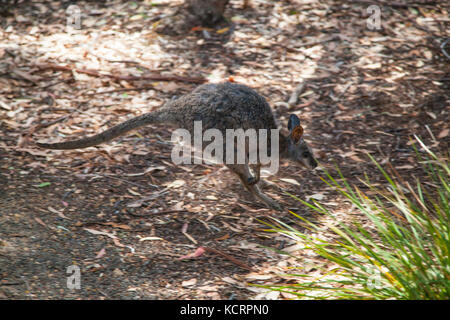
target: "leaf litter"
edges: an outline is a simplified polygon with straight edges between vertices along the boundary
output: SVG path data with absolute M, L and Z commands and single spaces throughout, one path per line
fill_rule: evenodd
M 307 2 L 252 2 L 252 10 L 242 10 L 234 0 L 225 13 L 234 24 L 233 28 L 221 27 L 211 30 L 194 29 L 177 38 L 155 34 L 152 25 L 180 1 L 153 6 L 147 2 L 131 3 L 114 0 L 106 6 L 92 2 L 80 2 L 86 15 L 82 31 L 67 31 L 65 9 L 60 2 L 33 3 L 12 8 L 0 21 L 0 204 L 2 210 L 2 230 L 11 244 L 6 257 L 0 254 L 0 268 L 7 281 L 21 277 L 39 279 L 26 285 L 1 287 L 0 294 L 12 298 L 121 298 L 195 299 L 231 298 L 291 299 L 288 294 L 271 292 L 248 286 L 248 282 L 283 283 L 282 273 L 316 259 L 300 245 L 265 232 L 259 221 L 273 215 L 287 223 L 294 223 L 289 212 L 275 213 L 254 201 L 227 171 L 210 165 L 176 166 L 170 160 L 170 131 L 164 126 L 152 125 L 98 147 L 71 151 L 51 151 L 34 148 L 32 140 L 62 140 L 92 134 L 132 117 L 154 110 L 173 97 L 189 92 L 206 79 L 229 80 L 250 85 L 268 99 L 282 125 L 291 113 L 299 114 L 305 127 L 305 137 L 315 151 L 323 169 L 332 170 L 337 163 L 352 183 L 358 184 L 363 172 L 374 173 L 364 154 L 368 151 L 378 160 L 392 163 L 395 168 L 414 174 L 417 167 L 409 137 L 416 133 L 434 148 L 448 149 L 449 62 L 441 47 L 448 34 L 448 9 L 439 1 L 416 10 L 384 4 L 381 31 L 365 28 L 366 4 L 337 1 Z M 352 210 L 322 184 L 318 174 L 281 162 L 279 175 L 266 177 L 268 193 L 293 211 L 326 226 L 326 222 L 283 192 L 332 204 L 341 219 L 347 219 Z M 45 273 L 31 262 L 38 259 L 52 266 L 78 264 L 87 270 L 83 292 L 67 292 L 53 276 L 61 271 L 51 266 Z M 298 260 L 265 248 L 285 249 L 299 256 Z M 320 272 L 305 267 L 306 272 Z

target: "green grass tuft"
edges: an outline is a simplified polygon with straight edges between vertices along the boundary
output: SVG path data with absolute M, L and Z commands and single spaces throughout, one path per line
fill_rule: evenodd
M 299 283 L 273 286 L 265 286 L 271 289 L 288 292 L 302 298 L 327 299 L 450 299 L 450 265 L 449 261 L 450 239 L 449 220 L 450 216 L 449 199 L 450 194 L 448 157 L 444 159 L 440 158 L 431 151 L 416 137 L 423 150 L 422 154 L 415 148 L 418 159 L 427 176 L 416 180 L 414 186 L 404 180 L 391 165 L 387 171 L 372 157 L 368 155 L 388 183 L 386 188 L 378 188 L 366 178 L 363 182 L 368 190 L 364 192 L 359 188 L 348 183 L 339 170 L 339 179 L 334 178 L 327 172 L 323 180 L 327 185 L 341 194 L 358 210 L 365 221 L 364 226 L 357 220 L 348 223 L 337 220 L 329 210 L 317 201 L 307 202 L 297 198 L 301 203 L 320 214 L 333 218 L 333 225 L 326 231 L 296 214 L 291 213 L 307 227 L 304 233 L 274 218 L 274 224 L 269 224 L 273 231 L 278 232 L 298 241 L 325 259 L 324 266 L 332 263 L 334 267 L 330 272 L 319 277 L 302 274 L 290 275 L 299 279 Z M 326 240 L 313 236 L 326 232 L 331 236 L 332 240 Z

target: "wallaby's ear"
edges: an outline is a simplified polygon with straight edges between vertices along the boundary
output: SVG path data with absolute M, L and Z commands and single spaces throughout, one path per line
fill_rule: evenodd
M 291 138 L 294 143 L 298 143 L 303 134 L 303 128 L 300 124 L 300 120 L 296 115 L 292 114 L 291 113 L 288 123 L 288 128 L 291 134 Z
M 291 133 L 293 129 L 293 128 L 297 126 L 300 126 L 300 120 L 295 114 L 291 114 L 288 121 L 288 129 Z

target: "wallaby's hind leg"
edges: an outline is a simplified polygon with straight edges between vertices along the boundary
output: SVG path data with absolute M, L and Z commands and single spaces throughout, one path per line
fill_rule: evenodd
M 252 184 L 248 181 L 253 181 L 252 178 L 257 179 L 251 175 L 248 164 L 238 164 L 236 165 L 227 165 L 228 168 L 236 174 L 237 174 L 245 188 L 265 203 L 269 208 L 277 210 L 282 212 L 282 206 L 272 199 L 263 193 L 255 183 Z
M 252 170 L 254 174 L 249 178 L 248 179 L 248 183 L 249 185 L 253 185 L 257 184 L 260 180 L 260 171 L 261 165 L 260 163 L 256 163 L 258 164 L 251 165 Z

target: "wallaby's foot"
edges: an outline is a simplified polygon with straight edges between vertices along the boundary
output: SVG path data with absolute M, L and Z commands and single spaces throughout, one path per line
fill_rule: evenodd
M 254 184 L 249 186 L 253 195 L 261 200 L 271 209 L 273 209 L 279 211 L 283 211 L 283 207 L 276 201 L 270 197 L 263 193 L 257 184 Z M 261 179 L 260 182 L 265 182 L 265 180 Z
M 263 202 L 267 205 L 266 206 L 272 209 L 279 211 L 283 211 L 283 207 L 276 201 L 262 192 L 257 184 L 253 184 L 255 185 L 250 185 L 249 187 L 253 195 L 258 198 Z M 260 180 L 263 181 L 265 180 Z

